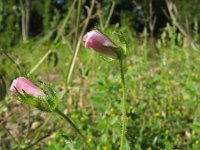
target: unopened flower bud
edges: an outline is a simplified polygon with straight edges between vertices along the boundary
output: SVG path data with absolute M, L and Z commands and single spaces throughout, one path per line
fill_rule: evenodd
M 110 40 L 104 35 L 100 32 L 96 30 L 92 30 L 92 31 L 86 33 L 84 37 L 83 36 L 83 40 L 85 43 L 85 47 L 91 49 L 92 49 L 98 52 L 108 56 L 112 58 L 116 59 L 120 58 L 120 54 L 121 55 L 118 50 L 119 48 Z
M 10 89 L 11 92 L 16 93 L 19 95 L 20 99 L 20 101 L 24 103 L 35 107 L 43 111 L 47 111 L 49 112 L 54 111 L 57 106 L 58 102 L 58 100 L 52 88 L 46 85 L 46 90 L 45 92 L 36 86 L 26 78 L 24 77 L 19 77 L 12 82 Z
M 44 92 L 33 84 L 33 83 L 28 80 L 28 79 L 24 77 L 20 77 L 16 79 L 12 82 L 10 89 L 11 92 L 16 92 L 16 89 L 19 90 L 17 91 L 23 95 L 24 93 L 24 92 L 34 97 L 40 97 L 45 96 Z

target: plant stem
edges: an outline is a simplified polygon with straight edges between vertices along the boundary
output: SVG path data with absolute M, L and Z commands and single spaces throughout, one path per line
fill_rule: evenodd
M 34 139 L 33 137 L 32 141 L 37 141 L 38 137 L 40 136 L 42 129 L 44 129 L 51 118 L 51 116 L 48 116 L 45 120 L 37 130 L 38 130 L 36 134 L 35 136 L 34 134 Z
M 62 22 L 59 29 L 58 27 L 58 33 L 54 41 L 54 43 L 58 43 L 57 42 L 59 39 L 65 27 L 68 22 L 68 21 L 72 15 L 71 15 L 73 11 L 74 7 L 75 4 L 77 0 L 74 0 L 70 7 L 68 12 L 65 18 L 64 19 L 63 24 Z
M 28 146 L 22 149 L 25 150 L 30 149 L 31 148 L 37 144 L 41 141 L 50 136 L 52 134 L 48 134 L 44 136 L 39 139 L 33 143 Z
M 72 120 L 57 108 L 56 107 L 55 112 L 66 120 L 76 131 L 84 141 L 88 148 L 89 149 L 91 149 L 89 144 L 87 143 L 86 138 L 81 132 Z
M 124 71 L 124 67 L 123 63 L 124 63 L 122 59 L 119 60 L 120 66 L 121 75 L 122 91 L 122 126 L 121 137 L 120 146 L 120 150 L 123 150 L 124 148 L 125 135 L 126 127 L 126 122 L 127 118 L 126 113 L 126 93 L 125 82 Z
M 22 75 L 22 71 L 20 67 L 11 56 L 8 55 L 7 52 L 3 51 L 2 53 L 8 58 L 9 58 L 9 59 L 12 63 L 16 65 L 18 72 L 20 76 Z
M 30 131 L 30 114 L 31 110 L 29 109 L 31 109 L 29 105 L 28 107 L 28 116 L 27 127 L 27 131 L 25 136 L 24 139 L 27 139 L 28 136 Z
M 17 138 L 15 138 L 9 130 L 10 129 L 8 129 L 4 126 L 3 125 L 1 126 L 5 131 L 11 138 L 16 144 L 20 145 L 20 143 Z
M 67 87 L 70 81 L 73 69 L 74 69 L 75 63 L 78 53 L 82 39 L 83 36 L 87 27 L 92 14 L 95 2 L 95 0 L 92 0 L 91 2 L 91 6 L 89 10 L 88 15 L 86 19 L 85 23 L 80 34 L 76 47 L 75 51 L 73 55 L 73 57 L 71 61 L 67 76 Z
M 115 6 L 115 1 L 112 1 L 112 3 L 110 11 L 107 19 L 105 24 L 104 29 L 107 28 L 108 25 L 112 16 Z
M 30 74 L 32 74 L 43 62 L 52 51 L 50 48 L 45 54 L 35 66 L 31 69 Z
M 77 18 L 76 21 L 76 27 L 75 36 L 75 40 L 74 44 L 76 45 L 78 40 L 79 26 L 80 22 L 80 16 L 81 8 L 81 4 L 82 0 L 78 0 L 78 5 L 76 17 Z M 74 45 L 73 48 L 75 47 Z

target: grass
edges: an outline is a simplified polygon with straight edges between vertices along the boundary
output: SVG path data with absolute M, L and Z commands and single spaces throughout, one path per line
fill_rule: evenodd
M 169 149 L 189 149 L 198 150 L 200 147 L 200 109 L 199 103 L 200 97 L 200 53 L 199 49 L 193 49 L 176 44 L 174 40 L 175 34 L 170 38 L 165 38 L 158 39 L 157 45 L 148 42 L 148 37 L 137 37 L 133 35 L 123 26 L 122 30 L 129 43 L 129 48 L 128 55 L 126 59 L 126 72 L 125 76 L 127 91 L 127 116 L 128 116 L 126 137 L 127 141 L 127 148 L 140 150 Z M 65 86 L 68 69 L 72 58 L 72 52 L 66 42 L 62 42 L 49 46 L 49 41 L 37 46 L 38 40 L 23 44 L 19 44 L 6 51 L 8 55 L 16 62 L 26 74 L 33 68 L 50 48 L 55 52 L 46 59 L 33 73 L 33 77 L 51 84 L 55 89 L 60 98 L 59 108 L 69 115 L 76 124 L 82 131 L 93 148 L 99 150 L 114 150 L 119 148 L 121 125 L 121 97 L 120 72 L 117 60 L 109 62 L 94 52 L 90 50 L 85 49 L 82 43 L 78 56 L 68 89 Z M 65 149 L 67 150 L 73 147 L 76 149 L 83 149 L 83 141 L 78 136 L 75 131 L 60 118 L 53 113 L 45 113 L 38 110 L 19 103 L 8 91 L 4 100 L 0 102 L 0 122 L 2 127 L 0 127 L 0 141 L 1 149 L 15 149 L 24 148 L 37 141 L 39 142 L 30 149 Z M 20 76 L 15 64 L 4 55 L 0 55 L 0 71 L 3 75 L 7 84 L 7 89 L 13 79 Z M 97 144 L 93 144 L 94 139 Z M 113 29 L 110 25 L 109 30 Z M 66 89 L 67 93 L 63 95 Z

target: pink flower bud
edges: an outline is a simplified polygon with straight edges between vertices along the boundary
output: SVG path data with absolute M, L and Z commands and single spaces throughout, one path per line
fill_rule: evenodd
M 40 89 L 37 87 L 26 78 L 24 77 L 20 77 L 16 79 L 12 82 L 12 83 L 10 87 L 10 91 L 15 93 L 16 92 L 16 88 L 21 94 L 24 94 L 24 92 L 32 96 L 37 97 L 45 96 L 44 92 Z
M 84 38 L 83 36 L 83 40 L 85 43 L 85 47 L 91 49 L 95 50 L 96 51 L 106 55 L 113 58 L 117 58 L 117 55 L 115 51 L 114 52 L 115 45 L 106 37 L 100 32 L 96 30 L 92 30 L 94 31 L 91 31 L 85 34 Z

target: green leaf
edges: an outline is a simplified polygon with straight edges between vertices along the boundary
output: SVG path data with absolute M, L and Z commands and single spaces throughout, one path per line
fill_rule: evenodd
M 70 137 L 66 136 L 67 135 L 62 135 L 63 139 L 64 137 L 65 143 L 69 148 L 71 150 L 75 150 L 73 142 Z
M 189 128 L 193 128 L 191 129 L 194 130 L 194 131 L 199 133 L 200 131 L 200 122 L 195 122 L 189 126 L 191 127 Z
M 130 147 L 128 140 L 125 138 L 124 150 L 131 150 Z

